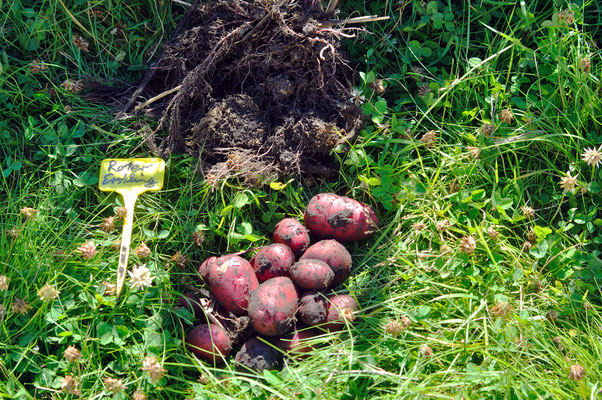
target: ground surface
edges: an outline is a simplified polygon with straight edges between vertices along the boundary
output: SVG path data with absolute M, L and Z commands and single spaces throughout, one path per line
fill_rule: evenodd
M 142 1 L 96 2 L 13 1 L 0 7 L 0 164 L 0 394 L 7 398 L 135 398 L 154 398 L 241 399 L 362 399 L 435 398 L 588 399 L 600 397 L 601 312 L 600 291 L 600 160 L 602 100 L 600 34 L 602 13 L 595 2 L 367 2 L 347 1 L 333 18 L 377 14 L 391 19 L 358 26 L 368 31 L 346 30 L 321 38 L 344 40 L 336 50 L 349 54 L 354 103 L 360 106 L 364 122 L 355 141 L 318 156 L 340 170 L 326 180 L 306 173 L 274 176 L 250 187 L 241 175 L 225 179 L 212 175 L 198 157 L 173 151 L 168 157 L 165 190 L 142 195 L 136 209 L 133 247 L 147 245 L 132 253 L 130 264 L 147 265 L 153 278 L 151 287 L 129 291 L 117 304 L 110 292 L 117 265 L 121 220 L 106 221 L 119 212 L 120 199 L 97 190 L 98 166 L 103 158 L 149 156 L 156 150 L 145 141 L 163 115 L 160 108 L 143 118 L 114 118 L 117 110 L 85 99 L 91 92 L 126 100 L 161 54 L 188 7 L 179 3 Z M 180 307 L 177 299 L 194 284 L 194 268 L 208 256 L 251 249 L 269 242 L 271 229 L 284 216 L 300 217 L 311 195 L 325 190 L 347 195 L 375 206 L 383 227 L 372 240 L 348 246 L 354 260 L 353 274 L 340 291 L 354 295 L 362 307 L 353 325 L 339 334 L 323 335 L 322 345 L 307 358 L 291 358 L 280 372 L 254 374 L 237 371 L 231 361 L 223 369 L 206 365 L 185 349 L 182 342 L 195 322 L 191 313 Z M 199 147 L 186 148 L 196 122 L 234 110 L 264 112 L 265 93 L 285 93 L 291 79 L 268 73 L 265 82 L 238 82 L 184 122 L 184 150 L 202 153 Z M 182 83 L 185 75 L 141 96 L 133 106 Z M 169 125 L 154 134 L 159 152 L 169 144 Z M 342 134 L 339 112 L 331 112 L 332 121 Z M 175 97 L 166 97 L 144 110 L 165 105 Z M 267 11 L 256 9 L 249 18 L 261 18 Z M 241 22 L 237 20 L 221 34 L 235 31 Z M 216 162 L 227 162 L 228 152 L 216 155 Z M 265 6 L 286 7 L 287 2 L 273 1 Z M 252 129 L 263 129 L 264 115 Z M 213 48 L 211 39 L 197 44 Z M 149 356 L 163 369 L 153 369 Z

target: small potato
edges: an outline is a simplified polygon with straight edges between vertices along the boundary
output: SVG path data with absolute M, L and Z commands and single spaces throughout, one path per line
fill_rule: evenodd
M 329 304 L 327 299 L 322 295 L 314 291 L 310 291 L 302 294 L 300 298 L 298 312 L 298 318 L 304 323 L 310 326 L 313 326 L 321 324 L 325 322 L 327 317 Z
M 282 363 L 283 359 L 282 354 L 279 350 L 255 337 L 253 337 L 245 342 L 235 357 L 235 361 L 239 367 L 247 368 L 259 372 L 266 370 L 278 370 L 282 369 Z
M 199 325 L 194 328 L 188 333 L 186 341 L 189 350 L 201 359 L 212 365 L 219 365 L 224 363 L 224 359 L 230 354 L 231 348 L 231 341 L 227 332 L 223 329 L 215 325 Z
M 290 268 L 295 261 L 295 257 L 291 249 L 284 244 L 274 243 L 262 248 L 255 256 L 252 261 L 252 266 L 255 271 L 259 283 L 263 283 L 269 279 L 279 276 L 290 276 Z
M 257 278 L 249 262 L 238 256 L 229 255 L 221 257 L 216 260 L 216 266 L 210 271 L 209 280 L 209 284 L 211 291 L 215 296 L 218 302 L 227 310 L 236 314 L 241 315 L 246 314 L 249 300 L 251 294 L 259 285 Z
M 308 356 L 311 351 L 315 350 L 315 345 L 307 343 L 322 333 L 315 329 L 296 329 L 296 330 L 283 337 L 278 339 L 276 343 L 280 348 L 288 354 L 303 357 Z
M 289 247 L 297 258 L 310 246 L 310 239 L 308 231 L 300 222 L 292 218 L 285 218 L 276 224 L 273 234 L 273 242 L 283 244 Z
M 303 255 L 300 260 L 309 259 L 315 259 L 320 260 L 328 264 L 334 273 L 334 279 L 331 285 L 333 288 L 347 278 L 350 272 L 352 264 L 351 255 L 343 245 L 334 240 L 322 240 L 309 247 Z
M 261 284 L 252 294 L 249 302 L 248 313 L 252 324 L 258 334 L 268 336 L 274 336 L 281 335 L 287 332 L 291 329 L 292 324 L 298 304 L 298 295 L 294 284 L 289 277 L 275 277 Z
M 352 323 L 355 319 L 354 311 L 355 312 L 359 310 L 359 306 L 355 299 L 351 296 L 342 294 L 344 295 L 333 295 L 328 298 L 330 303 L 326 320 L 327 324 L 322 327 L 330 331 L 337 331 L 342 330 L 345 326 L 345 321 Z
M 303 289 L 320 290 L 328 288 L 333 281 L 335 276 L 333 271 L 327 263 L 317 259 L 304 258 L 293 265 L 290 270 L 290 274 L 292 281 Z

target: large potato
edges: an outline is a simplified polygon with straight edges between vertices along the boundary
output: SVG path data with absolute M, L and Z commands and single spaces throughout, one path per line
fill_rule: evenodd
M 242 315 L 246 313 L 250 296 L 253 291 L 257 288 L 259 284 L 254 271 L 249 262 L 238 256 L 229 255 L 218 258 L 215 262 L 217 264 L 211 269 L 209 277 L 209 284 L 211 291 L 214 295 L 219 303 L 227 310 L 239 315 Z
M 316 259 L 304 258 L 292 266 L 290 270 L 290 276 L 294 283 L 300 287 L 305 289 L 320 290 L 328 288 L 334 280 L 334 272 L 326 262 Z
M 290 276 L 289 270 L 295 261 L 295 257 L 291 249 L 284 244 L 274 243 L 262 248 L 255 256 L 252 261 L 252 266 L 260 284 L 270 279 L 279 276 Z
M 352 263 L 351 255 L 343 245 L 334 240 L 322 240 L 309 247 L 303 255 L 300 260 L 311 259 L 315 259 L 320 260 L 328 264 L 334 273 L 334 279 L 331 286 L 335 286 L 342 282 L 349 274 L 351 269 Z
M 286 277 L 275 277 L 261 284 L 252 294 L 249 302 L 248 313 L 252 324 L 257 333 L 261 335 L 272 336 L 282 335 L 290 330 L 298 304 L 298 297 L 296 289 L 290 278 Z

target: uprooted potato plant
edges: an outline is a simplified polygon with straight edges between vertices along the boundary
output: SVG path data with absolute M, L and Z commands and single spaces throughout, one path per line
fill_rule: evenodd
M 165 46 L 164 54 L 151 70 L 152 75 L 138 99 L 136 110 L 158 118 L 158 127 L 148 141 L 157 153 L 164 155 L 173 152 L 184 152 L 200 156 L 206 177 L 215 180 L 230 176 L 240 176 L 247 184 L 256 185 L 283 175 L 296 174 L 326 174 L 336 170 L 329 154 L 334 147 L 355 139 L 361 120 L 361 112 L 351 97 L 353 69 L 340 49 L 340 37 L 353 35 L 358 28 L 343 28 L 334 21 L 334 12 L 319 7 L 315 1 L 218 0 L 190 13 L 185 30 Z

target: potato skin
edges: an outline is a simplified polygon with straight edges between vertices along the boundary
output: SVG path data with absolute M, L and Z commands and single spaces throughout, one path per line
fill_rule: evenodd
M 204 261 L 200 264 L 197 270 L 198 274 L 201 278 L 203 282 L 208 283 L 210 273 L 212 268 L 216 266 L 216 262 L 218 258 L 219 257 L 211 256 Z
M 351 198 L 340 196 L 330 193 L 323 193 L 315 196 L 311 199 L 306 208 L 304 217 L 305 225 L 317 239 L 335 239 L 341 242 L 349 242 L 367 239 L 375 233 L 378 228 L 379 220 L 375 212 L 371 207 Z
M 310 240 L 309 231 L 298 221 L 292 218 L 285 218 L 276 224 L 273 233 L 273 242 L 283 244 L 289 247 L 297 258 L 310 246 Z
M 289 331 L 292 325 L 298 304 L 298 295 L 295 286 L 290 278 L 286 277 L 275 277 L 259 285 L 257 289 L 252 293 L 249 302 L 248 312 L 252 324 L 258 334 L 268 336 L 274 336 L 281 335 Z
M 236 314 L 241 315 L 246 314 L 250 295 L 259 285 L 257 278 L 249 262 L 239 256 L 230 255 L 221 257 L 216 260 L 216 266 L 210 271 L 209 280 L 209 284 L 211 291 L 215 296 L 218 302 L 227 310 Z
M 310 291 L 302 294 L 299 301 L 298 318 L 304 323 L 310 326 L 313 326 L 321 324 L 325 322 L 327 317 L 329 304 L 327 299 L 322 295 L 314 291 Z
M 278 243 L 274 243 L 263 248 L 256 254 L 251 263 L 260 284 L 270 279 L 279 276 L 290 276 L 290 268 L 295 261 L 295 257 L 291 249 L 284 244 Z
M 195 354 L 199 358 L 210 364 L 215 365 L 223 364 L 224 360 L 231 352 L 231 341 L 227 332 L 223 329 L 215 325 L 198 325 L 189 332 L 186 340 L 189 350 Z
M 327 323 L 322 327 L 330 331 L 337 331 L 342 330 L 345 326 L 345 320 L 351 323 L 355 319 L 353 313 L 359 310 L 359 306 L 355 299 L 351 296 L 342 294 L 343 295 L 337 295 L 329 296 L 328 299 L 330 303 L 328 308 L 328 312 L 326 320 Z
M 278 370 L 282 369 L 282 362 L 283 360 L 282 353 L 275 348 L 260 340 L 256 337 L 252 337 L 244 343 L 241 349 L 236 353 L 235 360 L 240 370 L 246 368 L 259 372 L 266 370 Z
M 350 272 L 352 264 L 351 255 L 343 245 L 334 240 L 322 240 L 309 247 L 300 259 L 300 261 L 306 259 L 315 259 L 320 260 L 328 264 L 334 273 L 334 279 L 331 285 L 333 287 L 337 285 L 347 278 Z
M 313 328 L 311 329 L 297 329 L 294 331 L 277 340 L 276 344 L 284 351 L 289 354 L 296 355 L 302 357 L 306 357 L 309 353 L 315 349 L 314 346 L 307 344 L 308 341 L 321 334 L 318 330 Z
M 293 282 L 302 288 L 306 289 L 319 290 L 328 288 L 334 280 L 334 272 L 326 262 L 317 259 L 303 258 L 292 266 L 290 270 L 290 275 Z

